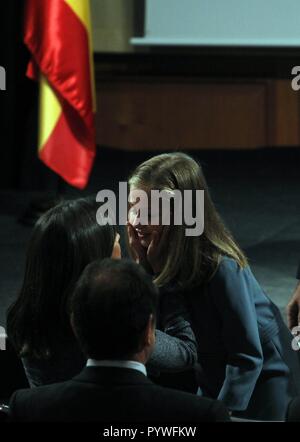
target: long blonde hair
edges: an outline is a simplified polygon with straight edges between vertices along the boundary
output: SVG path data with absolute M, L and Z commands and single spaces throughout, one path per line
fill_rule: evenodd
M 247 266 L 247 259 L 223 223 L 211 199 L 206 181 L 200 165 L 192 158 L 186 154 L 178 152 L 158 155 L 151 158 L 138 166 L 129 179 L 130 188 L 143 188 L 159 190 L 204 190 L 204 230 L 201 236 L 185 236 L 185 225 L 172 225 L 164 248 L 166 259 L 161 272 L 156 277 L 154 281 L 159 287 L 175 280 L 181 287 L 189 287 L 204 283 L 210 279 L 217 269 L 221 257 L 225 255 L 232 258 L 242 267 Z

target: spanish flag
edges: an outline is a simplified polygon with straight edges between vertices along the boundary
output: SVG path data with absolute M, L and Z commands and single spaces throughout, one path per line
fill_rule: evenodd
M 94 75 L 92 53 L 89 0 L 27 0 L 25 10 L 25 21 L 24 40 L 31 54 L 31 60 L 28 66 L 27 75 L 31 78 L 40 81 L 39 132 L 39 156 L 42 161 L 71 185 L 81 189 L 85 187 L 88 181 L 95 155 L 95 135 L 94 120 L 95 106 Z

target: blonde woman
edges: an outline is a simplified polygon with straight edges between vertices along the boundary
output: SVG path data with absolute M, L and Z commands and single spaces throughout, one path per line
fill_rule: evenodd
M 297 352 L 292 350 L 291 343 L 293 338 L 282 319 L 279 310 L 265 294 L 253 275 L 244 254 L 222 221 L 210 197 L 207 185 L 200 165 L 189 156 L 182 153 L 172 153 L 155 156 L 138 166 L 129 179 L 131 194 L 140 189 L 144 190 L 150 198 L 151 190 L 164 190 L 171 193 L 187 190 L 204 190 L 204 229 L 202 234 L 197 236 L 187 236 L 185 224 L 165 226 L 160 222 L 144 225 L 139 221 L 140 210 L 134 200 L 129 214 L 128 232 L 130 249 L 136 260 L 153 273 L 155 282 L 162 292 L 180 293 L 184 295 L 192 321 L 192 327 L 198 343 L 198 359 L 202 369 L 200 387 L 203 394 L 223 401 L 236 416 L 254 419 L 279 420 L 284 419 L 287 406 L 292 397 L 300 393 L 300 370 Z M 198 203 L 194 197 L 193 206 Z M 152 220 L 160 216 L 154 214 Z

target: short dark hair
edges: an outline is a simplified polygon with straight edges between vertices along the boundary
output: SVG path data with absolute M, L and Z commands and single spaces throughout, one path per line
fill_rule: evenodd
M 146 273 L 142 267 L 130 260 L 116 260 L 108 259 L 98 260 L 87 265 L 76 285 L 71 308 L 73 326 L 81 348 L 87 357 L 100 360 L 107 359 L 127 359 L 141 350 L 141 339 L 151 314 L 155 320 L 158 294 L 150 276 Z

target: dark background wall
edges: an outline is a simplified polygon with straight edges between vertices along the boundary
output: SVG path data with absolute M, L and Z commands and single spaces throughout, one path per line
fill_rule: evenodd
M 26 77 L 26 69 L 29 58 L 29 54 L 23 42 L 23 20 L 24 0 L 11 0 L 1 5 L 1 43 L 0 64 L 6 69 L 6 91 L 0 91 L 1 107 L 1 162 L 0 189 L 34 189 L 46 190 L 55 188 L 57 179 L 38 159 L 36 154 L 37 144 L 37 117 L 38 95 L 38 85 Z

